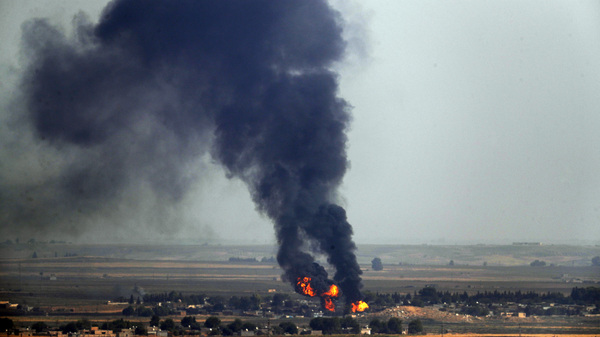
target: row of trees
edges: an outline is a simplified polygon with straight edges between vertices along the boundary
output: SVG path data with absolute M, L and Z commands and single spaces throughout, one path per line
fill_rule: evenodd
M 310 327 L 314 330 L 321 330 L 325 334 L 340 334 L 345 333 L 360 334 L 361 330 L 358 321 L 351 317 L 345 317 L 341 319 L 336 317 L 331 318 L 315 318 L 310 321 Z M 371 320 L 368 326 L 371 330 L 371 334 L 403 334 L 402 320 L 395 317 L 393 317 L 386 321 L 381 320 L 377 318 Z M 424 331 L 422 323 L 420 319 L 416 319 L 409 322 L 407 332 L 410 334 L 422 333 Z
M 286 307 L 290 308 L 297 305 L 296 301 L 291 298 L 290 294 L 277 293 L 271 296 L 267 296 L 263 297 L 257 294 L 246 296 L 232 296 L 228 298 L 221 296 L 208 296 L 205 294 L 193 294 L 185 295 L 172 291 L 168 293 L 149 294 L 143 295 L 143 300 L 144 304 L 155 304 L 169 302 L 176 302 L 180 300 L 189 305 L 202 305 L 211 311 L 221 311 L 225 309 L 236 310 L 236 309 L 245 311 L 254 310 L 259 310 L 264 303 L 272 307 Z M 130 303 L 133 303 L 130 297 Z
M 196 294 L 184 295 L 180 292 L 172 291 L 168 293 L 148 294 L 143 296 L 144 303 L 149 303 L 154 304 L 159 303 L 180 301 L 193 305 L 204 305 L 215 306 L 214 310 L 218 311 L 222 310 L 226 306 L 231 309 L 252 310 L 258 310 L 263 300 L 260 295 L 256 294 L 249 296 L 233 296 L 227 299 L 221 296 L 208 296 L 205 294 Z M 265 300 L 271 300 L 274 306 L 280 305 L 285 301 L 290 299 L 289 294 L 275 294 L 273 297 L 265 298 Z
M 161 321 L 159 316 L 153 315 L 147 326 L 158 327 L 163 331 L 167 331 L 176 336 L 184 335 L 188 331 L 199 330 L 203 327 L 209 329 L 209 334 L 229 336 L 239 334 L 241 330 L 256 331 L 260 329 L 255 323 L 245 322 L 238 318 L 229 324 L 225 324 L 216 316 L 208 317 L 201 325 L 194 316 L 185 316 L 178 324 L 171 317 Z M 325 334 L 341 334 L 345 333 L 360 334 L 361 330 L 358 321 L 352 317 L 315 318 L 310 321 L 309 325 L 312 330 L 320 330 Z M 369 324 L 372 333 L 402 334 L 402 321 L 398 318 L 391 318 L 385 321 L 375 318 Z M 116 333 L 126 329 L 135 329 L 135 335 L 148 335 L 148 330 L 143 324 L 134 326 L 132 322 L 122 319 L 102 323 L 100 328 L 104 330 L 111 330 Z M 87 318 L 61 325 L 59 329 L 63 334 L 74 333 L 87 329 L 91 329 L 92 324 Z M 293 335 L 298 334 L 299 330 L 295 323 L 289 321 L 285 321 L 276 326 L 272 326 L 270 333 L 276 335 L 288 334 Z M 413 334 L 424 332 L 421 320 L 417 319 L 408 322 L 408 333 Z M 0 321 L 0 327 L 4 332 L 13 328 L 13 321 L 2 317 Z M 42 322 L 37 322 L 30 327 L 38 333 L 48 332 L 48 326 Z
M 371 261 L 372 265 L 372 269 L 375 271 L 379 271 L 383 270 L 383 265 L 382 260 L 378 257 L 376 257 Z M 530 266 L 537 267 L 541 267 L 546 266 L 546 262 L 541 260 L 536 260 L 532 262 L 531 261 Z M 600 266 L 600 256 L 596 256 L 591 259 L 591 262 L 592 266 Z M 451 261 L 447 264 L 450 266 L 454 266 L 455 264 L 454 260 L 449 260 Z M 487 262 L 483 262 L 483 266 L 487 266 Z M 550 265 L 553 266 L 554 264 Z M 402 265 L 402 263 L 399 264 Z
M 548 303 L 588 305 L 600 304 L 600 287 L 573 288 L 570 295 L 565 295 L 559 292 L 538 293 L 533 291 L 525 292 L 517 291 L 513 292 L 509 291 L 490 291 L 480 292 L 470 295 L 466 292 L 460 293 L 455 293 L 438 291 L 433 287 L 425 287 L 411 295 L 410 293 L 405 295 L 397 293 L 381 293 L 365 292 L 365 302 L 379 306 L 388 306 L 404 304 L 409 304 L 417 306 L 423 306 L 427 304 L 453 303 L 458 304 L 474 305 L 478 303 L 486 304 L 495 303 L 499 303 L 503 304 L 509 302 L 525 304 Z

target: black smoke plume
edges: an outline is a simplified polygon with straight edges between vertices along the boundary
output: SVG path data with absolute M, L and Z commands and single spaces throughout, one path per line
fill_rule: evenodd
M 38 186 L 39 190 L 52 194 L 37 210 L 39 216 L 23 213 L 19 221 L 34 221 L 52 227 L 53 221 L 41 208 L 45 207 L 61 214 L 74 213 L 93 214 L 101 207 L 121 199 L 125 190 L 133 185 L 143 185 L 163 204 L 175 203 L 185 196 L 187 186 L 195 176 L 187 170 L 193 161 L 207 151 L 223 166 L 228 176 L 240 178 L 247 184 L 257 208 L 273 220 L 280 249 L 277 258 L 285 273 L 284 278 L 294 285 L 299 277 L 311 276 L 317 287 L 325 287 L 334 282 L 339 286 L 348 303 L 361 299 L 361 272 L 356 260 L 351 228 L 343 208 L 335 204 L 336 192 L 348 167 L 345 132 L 349 123 L 349 105 L 338 96 L 337 76 L 331 67 L 343 57 L 345 47 L 339 15 L 324 1 L 313 0 L 291 1 L 252 0 L 222 1 L 179 0 L 135 1 L 125 0 L 110 2 L 96 25 L 81 16 L 75 18 L 75 37 L 69 37 L 43 19 L 24 24 L 24 52 L 30 59 L 22 84 L 28 115 L 38 138 L 58 151 L 68 152 L 70 157 L 63 171 L 47 186 Z M 330 281 L 323 267 L 315 263 L 314 252 L 325 255 L 336 273 Z

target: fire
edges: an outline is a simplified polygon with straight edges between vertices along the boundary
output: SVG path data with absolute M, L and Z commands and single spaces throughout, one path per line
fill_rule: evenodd
M 352 312 L 361 312 L 369 308 L 368 304 L 365 302 L 361 301 L 357 301 L 357 302 L 351 304 L 352 306 Z
M 335 305 L 333 302 L 332 298 L 335 298 L 339 296 L 339 288 L 334 284 L 330 285 L 329 290 L 320 294 L 318 294 L 313 288 L 310 283 L 312 279 L 309 277 L 299 277 L 297 283 L 298 288 L 302 294 L 313 297 L 317 295 L 323 299 L 324 306 L 327 310 L 331 311 L 335 311 Z
M 334 310 L 335 312 L 335 306 L 331 298 L 329 297 L 324 297 L 324 305 L 326 309 L 333 312 Z
M 339 293 L 339 288 L 334 284 L 333 283 L 330 287 L 329 291 L 326 292 L 322 294 L 322 296 L 337 297 L 338 297 Z
M 298 278 L 298 280 L 297 285 L 302 289 L 302 293 L 305 295 L 311 296 L 312 297 L 316 296 L 316 293 L 312 287 L 310 283 L 311 279 L 310 277 L 304 277 L 302 278 Z

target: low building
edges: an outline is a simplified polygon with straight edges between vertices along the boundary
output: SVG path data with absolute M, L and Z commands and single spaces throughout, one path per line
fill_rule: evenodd
M 121 331 L 117 333 L 117 337 L 132 337 L 134 336 L 134 332 L 133 329 L 122 329 Z

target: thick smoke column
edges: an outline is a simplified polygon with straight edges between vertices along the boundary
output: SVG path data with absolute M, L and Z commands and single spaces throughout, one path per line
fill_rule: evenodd
M 336 191 L 347 169 L 345 130 L 349 122 L 348 104 L 338 96 L 337 76 L 331 69 L 332 64 L 342 58 L 345 46 L 339 16 L 323 1 L 312 0 L 294 1 L 125 1 L 113 1 L 105 10 L 99 23 L 94 26 L 81 17 L 76 20 L 76 37 L 69 39 L 42 19 L 24 25 L 24 49 L 30 57 L 30 63 L 22 84 L 32 123 L 39 138 L 59 149 L 69 149 L 75 158 L 52 186 L 61 203 L 92 210 L 104 201 L 117 199 L 129 184 L 142 181 L 167 202 L 175 203 L 185 194 L 188 177 L 183 168 L 206 150 L 222 165 L 229 176 L 240 178 L 246 183 L 259 210 L 273 219 L 280 248 L 277 257 L 288 281 L 295 286 L 299 277 L 310 276 L 320 292 L 334 282 L 339 286 L 348 303 L 360 300 L 361 272 L 356 260 L 351 228 L 342 207 L 335 205 Z M 331 282 L 323 267 L 316 264 L 311 252 L 323 253 L 336 271 Z

